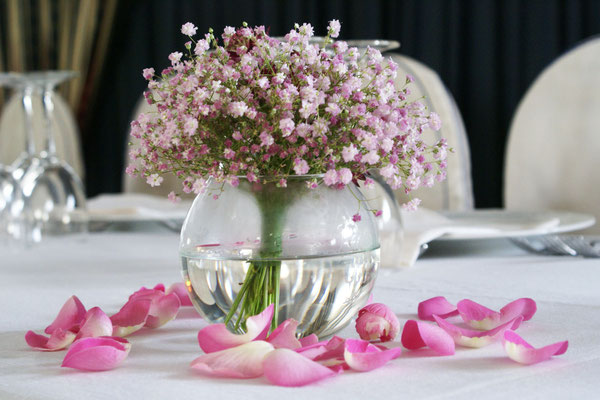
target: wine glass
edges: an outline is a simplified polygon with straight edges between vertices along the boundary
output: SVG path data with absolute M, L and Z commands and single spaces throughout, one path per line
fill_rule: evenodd
M 18 182 L 22 199 L 22 207 L 16 212 L 23 219 L 25 228 L 24 240 L 28 243 L 40 242 L 43 237 L 73 233 L 82 233 L 87 231 L 87 217 L 85 211 L 85 192 L 80 179 L 69 165 L 57 157 L 52 124 L 54 105 L 53 101 L 54 89 L 59 83 L 74 76 L 72 71 L 42 71 L 19 74 L 12 74 L 12 87 L 20 90 L 24 109 L 26 134 L 26 150 L 13 164 L 13 176 Z M 33 126 L 32 121 L 33 116 L 32 99 L 34 95 L 41 95 L 44 112 L 46 137 L 44 149 L 37 155 L 35 151 Z

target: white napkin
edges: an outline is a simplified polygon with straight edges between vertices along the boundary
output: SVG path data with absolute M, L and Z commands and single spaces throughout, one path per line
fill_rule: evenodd
M 421 246 L 439 237 L 446 236 L 458 239 L 503 237 L 535 233 L 541 233 L 556 226 L 560 223 L 559 218 L 550 214 L 537 214 L 511 213 L 504 210 L 483 210 L 452 214 L 448 217 L 434 211 L 421 207 L 417 211 L 411 212 L 402 211 L 404 231 L 401 243 L 393 247 L 386 243 L 385 238 L 381 241 L 387 244 L 385 249 L 382 245 L 382 253 L 388 252 L 382 256 L 382 266 L 394 268 L 412 266 L 415 262 L 419 255 Z
M 184 220 L 192 203 L 188 201 L 181 201 L 177 203 L 173 203 L 164 197 L 152 195 L 135 193 L 122 193 L 120 194 L 103 194 L 88 200 L 87 204 L 88 212 L 91 221 L 108 221 L 112 222 L 127 221 L 166 220 Z

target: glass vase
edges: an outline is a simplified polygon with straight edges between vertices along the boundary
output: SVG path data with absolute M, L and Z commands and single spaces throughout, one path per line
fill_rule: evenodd
M 286 187 L 279 187 L 278 179 L 260 178 L 258 183 L 241 179 L 236 187 L 220 183 L 210 183 L 207 189 L 195 199 L 182 228 L 180 246 L 184 278 L 193 303 L 200 313 L 210 322 L 225 322 L 232 331 L 244 332 L 246 318 L 259 313 L 273 303 L 275 312 L 272 328 L 290 317 L 298 321 L 298 336 L 304 336 L 314 333 L 321 337 L 330 336 L 348 324 L 360 308 L 365 305 L 374 285 L 379 263 L 379 246 L 377 226 L 364 198 L 358 188 L 352 184 L 341 189 L 324 186 L 319 176 L 288 177 Z

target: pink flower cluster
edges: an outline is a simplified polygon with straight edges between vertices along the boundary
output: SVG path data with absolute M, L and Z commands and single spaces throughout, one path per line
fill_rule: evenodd
M 144 114 L 131 123 L 131 135 L 139 145 L 129 154 L 135 163 L 127 169 L 129 174 L 142 176 L 151 186 L 161 185 L 163 173 L 173 173 L 181 179 L 183 193 L 201 193 L 210 179 L 237 185 L 241 176 L 253 182 L 264 177 L 277 177 L 278 185 L 284 186 L 289 175 L 319 175 L 310 185 L 323 182 L 327 186 L 341 187 L 365 178 L 367 171 L 375 168 L 394 189 L 402 189 L 407 192 L 445 178 L 447 143 L 443 140 L 433 145 L 426 145 L 420 137 L 424 129 L 440 129 L 440 117 L 427 111 L 422 103 L 409 100 L 409 77 L 402 88 L 395 87 L 397 65 L 391 60 L 387 60 L 375 49 L 370 48 L 361 57 L 357 48 L 349 48 L 346 42 L 331 40 L 339 35 L 341 24 L 334 19 L 329 25 L 325 48 L 311 42 L 314 30 L 310 24 L 297 25 L 280 41 L 267 35 L 264 27 L 225 28 L 220 45 L 211 30 L 201 39 L 195 40 L 196 27 L 190 23 L 183 25 L 182 32 L 191 38 L 186 44 L 187 56 L 177 51 L 170 55 L 171 66 L 157 76 L 152 68 L 145 69 L 142 74 L 148 81 L 147 101 L 156 106 L 156 112 Z

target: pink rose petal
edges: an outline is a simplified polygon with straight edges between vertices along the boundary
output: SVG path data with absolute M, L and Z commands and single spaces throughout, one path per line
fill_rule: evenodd
M 144 326 L 150 328 L 157 328 L 172 320 L 176 317 L 180 307 L 180 302 L 179 297 L 174 293 L 172 293 L 167 295 L 163 294 L 153 299 L 150 307 L 146 321 Z
M 400 327 L 398 319 L 391 309 L 382 303 L 372 303 L 362 308 L 359 312 L 355 324 L 355 328 L 361 339 L 372 341 L 378 340 L 382 342 L 392 341 L 397 336 Z
M 441 355 L 451 355 L 455 354 L 455 344 L 453 338 L 444 330 L 438 326 L 420 321 L 410 320 L 405 323 L 402 333 L 401 341 L 403 346 L 408 349 L 412 350 L 427 346 L 432 349 L 437 353 Z
M 267 342 L 271 343 L 275 348 L 281 348 L 296 349 L 302 347 L 300 342 L 295 335 L 298 324 L 298 321 L 292 319 L 288 319 L 283 322 L 271 333 L 267 339 Z
M 488 331 L 475 331 L 459 327 L 449 323 L 443 319 L 435 315 L 433 317 L 439 326 L 443 329 L 452 337 L 456 344 L 466 347 L 471 347 L 476 348 L 483 347 L 495 341 L 499 337 L 508 329 L 517 329 L 523 319 L 522 315 L 506 323 Z
M 485 307 L 473 301 L 466 299 L 460 301 L 457 305 L 458 311 L 464 321 L 470 326 L 476 329 L 489 330 L 497 327 L 519 316 L 523 316 L 523 320 L 529 320 L 535 314 L 536 308 L 536 303 L 532 299 L 526 298 L 521 298 L 508 304 L 498 312 Z
M 280 386 L 294 387 L 307 385 L 337 374 L 335 371 L 305 357 L 292 350 L 283 348 L 274 350 L 266 356 L 263 362 L 264 374 L 267 380 L 273 384 Z
M 265 340 L 272 320 L 274 309 L 273 303 L 260 314 L 247 318 L 246 323 L 247 330 L 245 334 L 237 335 L 229 331 L 224 323 L 210 325 L 200 330 L 198 334 L 198 341 L 200 346 L 205 353 L 210 353 L 226 349 L 256 340 Z
M 64 331 L 69 330 L 73 330 L 76 332 L 79 325 L 84 318 L 86 313 L 86 309 L 81 302 L 76 296 L 71 296 L 62 307 L 54 321 L 45 329 L 45 333 L 52 334 L 57 329 L 61 329 Z
M 119 365 L 128 355 L 130 348 L 129 342 L 122 338 L 102 337 L 87 337 L 79 340 L 73 344 L 65 356 L 61 366 L 71 368 L 88 371 L 101 371 L 113 369 Z
M 531 319 L 537 310 L 537 306 L 535 301 L 530 298 L 520 298 L 508 304 L 501 309 L 500 313 L 503 319 L 507 321 L 517 317 L 520 315 L 523 316 L 523 321 L 527 321 Z
M 95 307 L 89 310 L 88 310 L 82 323 L 79 331 L 76 337 L 76 340 L 87 337 L 91 337 L 108 336 L 112 335 L 113 327 L 111 320 L 99 307 Z
M 345 361 L 351 369 L 363 372 L 369 371 L 380 367 L 384 365 L 389 361 L 401 355 L 401 348 L 399 347 L 391 348 L 387 350 L 382 350 L 366 341 L 354 339 L 346 339 L 344 357 Z
M 316 334 L 312 334 L 305 337 L 299 339 L 299 341 L 301 345 L 301 347 L 305 347 L 313 345 L 318 343 L 320 341 L 319 340 Z
M 438 297 L 434 297 L 419 303 L 418 308 L 418 315 L 419 319 L 433 321 L 433 315 L 436 315 L 441 318 L 447 318 L 451 316 L 458 315 L 458 311 L 456 306 L 448 302 L 445 297 L 439 296 Z
M 270 343 L 260 340 L 245 343 L 241 345 L 234 347 L 202 355 L 194 360 L 190 366 L 203 374 L 221 377 L 236 378 L 254 378 L 263 375 L 263 361 L 266 355 L 275 349 Z
M 122 337 L 126 336 L 142 328 L 146 322 L 147 317 L 151 306 L 152 300 L 148 299 L 135 299 L 127 302 L 118 313 L 110 317 L 113 327 L 113 331 L 112 335 Z
M 67 347 L 75 340 L 76 334 L 70 331 L 57 328 L 53 332 L 49 337 L 37 334 L 32 331 L 28 331 L 25 336 L 25 339 L 28 345 L 36 350 L 43 351 L 56 351 L 65 349 Z
M 503 338 L 503 345 L 509 358 L 519 363 L 528 365 L 538 363 L 550 359 L 552 356 L 564 354 L 568 347 L 568 341 L 557 342 L 538 349 L 535 348 L 523 339 L 515 332 L 511 330 L 505 330 Z
M 178 297 L 181 303 L 181 306 L 193 306 L 189 295 L 189 291 L 187 286 L 182 282 L 172 284 L 166 291 L 166 294 L 175 293 Z

